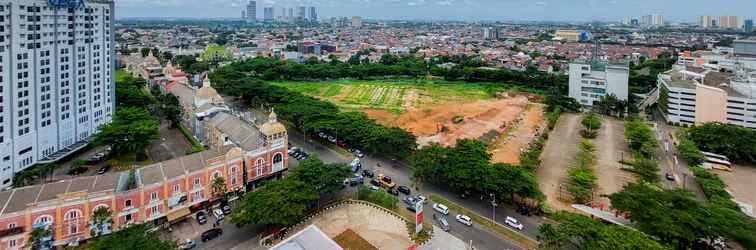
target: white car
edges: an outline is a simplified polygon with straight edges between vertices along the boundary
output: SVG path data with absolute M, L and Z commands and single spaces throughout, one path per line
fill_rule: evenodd
M 465 215 L 459 214 L 456 216 L 456 220 L 461 223 L 468 226 L 472 226 L 472 221 L 470 217 Z
M 222 210 L 218 208 L 217 208 L 213 210 L 213 214 L 216 218 L 218 221 L 223 220 L 224 216 L 224 214 Z
M 428 202 L 427 198 L 425 196 L 419 195 L 414 198 L 418 201 L 416 202 L 422 202 L 423 204 L 427 204 Z
M 191 249 L 195 247 L 196 245 L 196 243 L 190 239 L 186 239 L 186 240 L 178 244 L 178 249 L 183 250 Z
M 524 226 L 516 219 L 512 217 L 507 216 L 505 222 L 508 225 L 519 230 L 523 230 Z
M 370 189 L 374 191 L 378 191 L 381 189 L 379 187 L 371 185 Z
M 437 203 L 433 205 L 433 209 L 438 212 L 445 215 L 448 215 L 449 213 L 448 207 L 442 204 L 439 204 Z

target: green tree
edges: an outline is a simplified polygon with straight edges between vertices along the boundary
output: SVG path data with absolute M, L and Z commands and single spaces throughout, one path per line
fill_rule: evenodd
M 602 123 L 601 121 L 601 117 L 592 112 L 591 112 L 583 118 L 582 123 L 584 129 L 581 132 L 584 138 L 594 138 L 598 135 L 598 131 L 601 127 Z
M 677 146 L 677 150 L 684 160 L 691 166 L 699 166 L 704 163 L 705 157 L 703 153 L 692 140 L 688 139 L 686 134 L 680 137 L 680 141 Z
M 224 177 L 220 176 L 218 177 L 213 179 L 212 187 L 213 193 L 216 197 L 224 197 L 227 192 L 227 187 L 226 182 Z
M 654 152 L 658 144 L 653 130 L 644 122 L 638 118 L 633 118 L 625 123 L 625 137 L 631 150 L 636 153 L 644 157 L 650 157 L 654 155 Z
M 146 232 L 147 228 L 143 223 L 138 225 L 132 225 L 111 234 L 91 239 L 84 247 L 89 250 L 131 250 L 135 249 L 148 250 L 174 250 L 178 248 L 175 242 L 162 240 L 156 234 Z
M 399 61 L 399 57 L 395 55 L 388 53 L 384 54 L 383 54 L 380 59 L 379 62 L 384 65 L 394 65 L 398 63 Z
M 166 119 L 171 122 L 173 127 L 177 126 L 181 120 L 182 110 L 179 101 L 175 95 L 171 94 L 161 94 L 158 96 L 159 108 L 160 114 Z
M 318 194 L 322 194 L 335 193 L 341 189 L 343 180 L 351 176 L 351 170 L 344 164 L 325 164 L 316 156 L 312 156 L 305 160 L 300 162 L 298 167 L 291 172 L 288 178 L 292 178 L 305 183 L 310 186 L 313 187 Z
M 734 124 L 716 123 L 708 123 L 688 129 L 687 134 L 687 138 L 695 142 L 699 149 L 705 151 L 725 155 L 731 160 L 735 162 L 752 163 L 756 163 L 756 130 L 745 128 Z
M 631 171 L 637 175 L 642 181 L 653 183 L 657 183 L 659 181 L 659 177 L 658 173 L 659 169 L 658 164 L 655 160 L 644 158 L 636 158 L 632 163 L 631 167 L 632 167 Z
M 102 127 L 100 132 L 95 135 L 93 142 L 96 145 L 110 145 L 114 153 L 125 153 L 142 152 L 151 141 L 158 138 L 159 133 L 158 128 L 159 126 L 157 120 L 150 115 L 148 111 L 142 108 L 133 107 L 121 108 L 117 110 L 112 122 Z
M 651 250 L 661 250 L 669 248 L 640 232 L 618 226 L 605 224 L 583 215 L 580 215 L 567 212 L 559 212 L 551 217 L 559 223 L 557 224 L 542 224 L 539 228 L 540 236 L 539 249 L 617 249 L 634 250 L 638 249 Z
M 282 180 L 272 181 L 254 192 L 247 193 L 241 202 L 239 208 L 232 213 L 231 217 L 231 221 L 236 224 L 242 225 L 251 224 L 257 224 L 281 226 L 286 226 L 291 225 L 299 221 L 312 206 L 313 202 L 319 199 L 317 192 L 313 187 L 304 182 L 287 178 Z
M 93 216 L 91 217 L 90 226 L 91 224 L 90 230 L 90 234 L 94 237 L 98 237 L 102 235 L 108 234 L 112 230 L 111 226 L 113 222 L 112 217 L 112 213 L 110 209 L 106 207 L 100 207 L 93 211 Z
M 44 240 L 47 238 L 52 236 L 52 230 L 49 228 L 34 228 L 30 233 L 29 237 L 27 241 L 27 245 L 29 245 L 31 249 L 39 249 L 43 248 L 43 244 L 45 244 Z
M 698 201 L 690 191 L 680 189 L 670 190 L 664 190 L 652 185 L 643 183 L 634 183 L 628 185 L 620 192 L 610 195 L 613 207 L 621 211 L 629 212 L 641 231 L 657 237 L 663 242 L 667 242 L 674 245 L 679 249 L 688 249 L 699 239 L 713 240 L 722 237 L 737 240 L 748 249 L 756 247 L 756 223 L 736 208 L 722 206 L 716 203 L 704 204 Z

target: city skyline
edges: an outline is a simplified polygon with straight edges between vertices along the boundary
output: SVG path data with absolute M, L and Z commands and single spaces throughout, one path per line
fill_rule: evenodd
M 493 0 L 313 0 L 309 1 L 299 0 L 265 0 L 257 2 L 258 8 L 269 7 L 317 6 L 321 17 L 326 18 L 337 16 L 361 16 L 370 19 L 435 20 L 463 20 L 467 21 L 486 20 L 524 21 L 618 21 L 627 17 L 638 17 L 649 14 L 660 14 L 669 22 L 696 22 L 701 15 L 732 15 L 748 19 L 754 16 L 747 10 L 756 9 L 756 2 L 745 0 L 727 0 L 728 4 L 698 0 L 691 1 L 673 0 L 661 2 L 648 0 L 640 0 L 632 2 L 613 0 L 608 1 L 586 0 L 571 0 L 567 1 L 549 0 L 530 1 L 518 0 L 497 1 Z M 212 4 L 207 1 L 193 0 L 159 0 L 155 1 L 139 0 L 123 0 L 116 4 L 116 18 L 145 17 L 156 17 L 179 18 L 184 17 L 207 18 L 226 18 L 239 17 L 238 9 L 246 6 L 248 0 L 211 0 Z

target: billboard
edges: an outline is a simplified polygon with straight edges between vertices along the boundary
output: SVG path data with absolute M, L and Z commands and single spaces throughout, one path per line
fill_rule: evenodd
M 423 202 L 416 202 L 414 206 L 415 206 L 415 213 L 416 233 L 419 233 L 423 228 Z

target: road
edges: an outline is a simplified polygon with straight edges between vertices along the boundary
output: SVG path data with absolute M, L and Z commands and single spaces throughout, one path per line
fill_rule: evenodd
M 660 166 L 659 172 L 662 183 L 665 187 L 670 189 L 677 188 L 683 188 L 692 191 L 698 198 L 705 199 L 704 193 L 695 180 L 695 177 L 683 160 L 678 157 L 676 147 L 673 143 L 669 135 L 677 132 L 677 128 L 669 125 L 665 122 L 662 116 L 658 111 L 654 111 L 652 117 L 657 129 L 657 138 L 659 145 L 656 151 L 656 156 Z M 665 177 L 666 173 L 670 173 L 674 176 L 674 180 L 669 180 Z
M 329 163 L 350 163 L 354 158 L 345 151 L 341 152 L 325 146 L 313 138 L 309 137 L 306 144 L 302 134 L 292 129 L 289 129 L 289 142 L 293 145 L 305 149 L 307 152 L 315 154 L 322 160 Z M 431 184 L 421 184 L 416 188 L 419 188 L 419 192 L 427 197 L 431 194 L 438 195 L 458 204 L 463 204 L 466 208 L 487 218 L 490 220 L 493 215 L 493 211 L 490 203 L 486 200 L 475 199 L 471 198 L 466 200 L 451 192 Z M 374 170 L 376 174 L 381 173 L 385 174 L 391 177 L 398 185 L 411 186 L 411 171 L 408 166 L 401 164 L 397 167 L 392 166 L 391 160 L 383 158 L 368 155 L 362 158 L 361 161 L 364 169 L 369 169 Z M 532 238 L 535 239 L 538 233 L 538 227 L 542 222 L 541 218 L 533 217 L 523 216 L 515 212 L 515 208 L 507 204 L 500 203 L 496 210 L 496 221 L 504 226 L 504 221 L 507 216 L 516 217 L 525 227 L 523 233 Z M 476 238 L 483 238 L 486 236 L 479 234 L 482 232 L 491 233 L 486 230 L 476 230 L 468 234 L 462 235 L 461 239 L 466 241 L 473 240 L 473 244 L 479 249 L 485 248 L 478 248 L 488 244 L 476 244 Z M 494 249 L 501 249 L 499 243 L 490 242 Z M 412 195 L 417 195 L 417 189 L 412 188 Z M 484 241 L 483 243 L 489 243 L 489 241 Z M 507 244 L 507 239 L 503 241 Z

